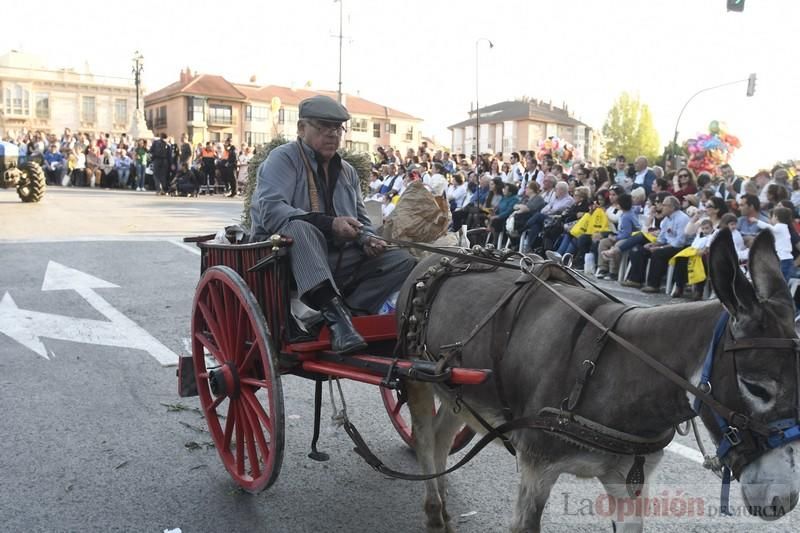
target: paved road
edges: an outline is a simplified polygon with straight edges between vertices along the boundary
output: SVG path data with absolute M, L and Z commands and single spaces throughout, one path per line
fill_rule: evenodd
M 285 458 L 280 478 L 270 490 L 255 496 L 236 490 L 219 461 L 194 398 L 179 399 L 173 367 L 161 365 L 163 356 L 186 354 L 193 290 L 199 274 L 198 254 L 177 240 L 180 235 L 209 233 L 238 219 L 242 202 L 225 198 L 173 199 L 132 192 L 50 189 L 42 204 L 24 206 L 8 191 L 0 191 L 0 329 L 0 400 L 4 408 L 0 462 L 0 531 L 118 531 L 159 532 L 176 527 L 187 532 L 421 531 L 421 485 L 384 478 L 360 462 L 346 436 L 326 423 L 321 446 L 333 458 L 326 464 L 306 459 L 311 429 L 311 383 L 290 376 L 284 380 L 287 422 Z M 449 505 L 461 532 L 505 531 L 515 502 L 517 477 L 515 461 L 501 447 L 490 447 L 472 464 L 452 476 Z M 564 476 L 555 487 L 544 521 L 547 531 L 610 531 L 598 483 Z M 379 455 L 401 469 L 414 470 L 414 459 L 389 424 L 375 388 L 350 382 L 344 384 L 350 415 Z M 666 455 L 655 483 L 655 495 L 689 494 L 702 499 L 704 515 L 713 514 L 719 487 L 717 479 L 698 464 L 695 444 L 687 438 L 680 438 Z M 647 531 L 795 531 L 800 529 L 799 511 L 769 526 L 748 518 L 660 517 L 650 519 Z M 641 298 L 637 291 L 621 291 L 620 296 L 647 303 L 662 303 L 664 296 Z M 742 505 L 736 486 L 731 503 Z M 9 328 L 10 316 L 24 326 Z M 102 344 L 113 336 L 117 345 Z

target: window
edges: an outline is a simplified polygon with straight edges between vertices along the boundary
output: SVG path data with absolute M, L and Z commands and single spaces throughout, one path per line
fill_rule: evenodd
M 414 139 L 414 130 L 413 126 L 408 126 L 405 136 L 405 140 L 408 141 L 413 141 Z
M 381 130 L 380 126 L 381 126 L 379 122 L 375 122 L 374 124 L 373 122 L 373 137 L 376 138 L 380 138 L 381 136 Z
M 197 97 L 188 97 L 188 113 L 187 120 L 191 122 L 205 122 L 205 99 Z
M 245 131 L 245 142 L 250 146 L 255 146 L 265 144 L 267 143 L 267 134 L 262 132 L 257 132 Z
M 356 132 L 367 132 L 367 119 L 363 119 L 353 118 L 350 123 L 350 127 L 351 131 Z
M 369 153 L 369 147 L 368 143 L 360 142 L 354 142 L 348 140 L 345 144 L 347 150 L 352 152 L 361 153 Z
M 145 114 L 146 118 L 146 122 L 148 129 L 152 129 L 153 127 L 153 114 L 152 109 L 148 109 L 150 110 L 146 110 Z
M 386 126 L 386 133 L 392 134 L 396 134 L 396 124 L 391 123 L 387 123 Z
M 165 128 L 167 125 L 167 112 L 166 106 L 161 106 L 156 109 L 155 123 L 154 124 L 156 128 Z
M 221 141 L 221 133 L 219 132 L 209 132 L 210 139 L 209 140 L 215 143 Z
M 49 95 L 48 93 L 35 93 L 35 108 L 36 118 L 45 119 L 50 118 Z
M 114 122 L 118 124 L 127 124 L 128 120 L 127 99 L 115 99 L 114 104 Z
M 19 84 L 15 84 L 14 86 L 6 88 L 5 93 L 5 113 L 11 115 L 30 115 L 30 92 Z
M 81 104 L 81 117 L 82 121 L 91 123 L 95 122 L 96 116 L 95 97 L 83 96 Z
M 295 109 L 280 108 L 278 118 L 278 123 L 281 124 L 295 125 L 299 118 L 299 110 Z
M 231 106 L 213 104 L 209 104 L 209 123 L 228 125 L 233 124 L 232 115 L 232 110 Z
M 246 108 L 246 121 L 267 121 L 269 117 L 269 108 L 265 106 L 255 106 L 248 105 Z

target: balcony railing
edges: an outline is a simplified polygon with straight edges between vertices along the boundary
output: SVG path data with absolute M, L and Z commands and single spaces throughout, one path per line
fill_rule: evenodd
M 226 116 L 222 116 L 208 115 L 208 125 L 233 125 L 234 123 L 232 117 Z

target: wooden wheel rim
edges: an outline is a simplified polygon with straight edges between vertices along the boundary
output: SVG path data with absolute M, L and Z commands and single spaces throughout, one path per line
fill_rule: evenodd
M 234 270 L 224 266 L 208 268 L 199 282 L 195 295 L 192 318 L 192 354 L 201 405 L 213 442 L 224 465 L 237 485 L 250 492 L 258 492 L 272 486 L 280 471 L 284 446 L 284 418 L 283 399 L 280 376 L 276 370 L 274 346 L 262 312 L 252 293 L 244 281 Z M 226 383 L 225 392 L 212 393 L 210 380 Z M 206 350 L 214 361 L 212 365 L 206 365 Z M 235 374 L 236 379 L 231 379 L 231 373 Z

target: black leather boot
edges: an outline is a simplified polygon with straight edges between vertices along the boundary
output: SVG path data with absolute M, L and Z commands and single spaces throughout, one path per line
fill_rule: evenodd
M 365 349 L 368 345 L 363 338 L 355 329 L 352 323 L 350 312 L 344 304 L 339 296 L 336 296 L 326 304 L 322 306 L 320 310 L 324 319 L 330 330 L 331 336 L 331 348 L 334 353 L 343 354 Z

